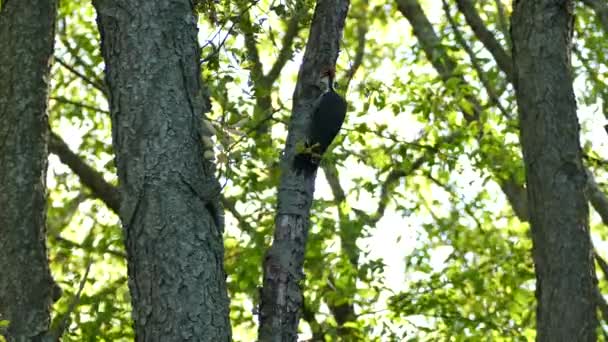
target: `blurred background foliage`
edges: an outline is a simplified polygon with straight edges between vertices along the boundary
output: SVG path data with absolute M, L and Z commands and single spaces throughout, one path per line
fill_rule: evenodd
M 432 61 L 395 2 L 352 0 L 337 68 L 337 90 L 348 98 L 349 112 L 342 133 L 324 159 L 318 178 L 305 266 L 305 304 L 301 326 L 303 339 L 356 341 L 527 340 L 534 338 L 534 277 L 525 215 L 516 214 L 517 201 L 509 200 L 507 183 L 524 184 L 513 87 L 466 22 L 453 1 L 419 1 L 438 39 L 437 60 Z M 285 140 L 295 82 L 312 16 L 314 0 L 198 1 L 202 74 L 213 105 L 207 116 L 217 130 L 215 153 L 227 216 L 225 265 L 228 277 L 234 340 L 251 342 L 256 338 L 258 293 L 263 256 L 272 237 L 279 171 L 278 164 Z M 56 156 L 51 154 L 48 176 L 49 197 L 48 230 L 52 272 L 65 294 L 55 306 L 55 316 L 68 316 L 65 341 L 117 341 L 133 339 L 122 232 L 117 215 Z M 89 2 L 62 0 L 59 10 L 55 58 L 51 76 L 50 121 L 52 130 L 108 183 L 116 185 L 106 87 L 94 10 Z M 604 132 L 608 44 L 597 12 L 581 3 L 577 8 L 573 69 L 588 164 L 601 188 L 606 189 L 607 136 Z M 511 3 L 503 0 L 480 0 L 474 5 L 482 21 L 507 53 L 510 49 L 508 29 Z M 598 215 L 593 212 L 593 239 L 600 256 L 605 256 L 607 232 Z M 85 286 L 75 310 L 68 308 L 81 284 Z M 605 274 L 599 272 L 601 291 L 608 293 Z M 447 65 L 447 72 L 436 69 L 438 64 Z

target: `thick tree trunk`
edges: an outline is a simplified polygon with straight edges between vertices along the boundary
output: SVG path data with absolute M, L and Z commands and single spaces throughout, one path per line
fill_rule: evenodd
M 574 3 L 570 0 L 518 0 L 515 5 L 512 21 L 512 34 L 515 71 L 516 92 L 520 118 L 521 138 L 525 164 L 530 220 L 534 249 L 533 253 L 537 279 L 537 341 L 595 341 L 596 318 L 595 299 L 595 275 L 588 221 L 588 207 L 584 193 L 587 177 L 581 159 L 576 103 L 573 91 L 570 60 Z
M 46 180 L 48 128 L 47 110 L 48 78 L 54 40 L 54 31 L 57 3 L 53 0 L 4 0 L 0 16 L 0 204 L 0 320 L 11 321 L 6 334 L 9 341 L 27 341 L 39 339 L 47 332 L 50 320 L 50 311 L 53 300 L 58 294 L 49 270 L 45 238 L 46 198 L 45 194 Z
M 113 140 L 119 177 L 121 204 L 120 215 L 125 231 L 130 287 L 137 341 L 230 341 L 229 308 L 223 263 L 222 218 L 218 209 L 220 187 L 212 172 L 213 167 L 203 159 L 203 148 L 201 140 L 201 121 L 203 111 L 209 108 L 202 94 L 199 65 L 200 53 L 197 42 L 197 20 L 189 0 L 164 1 L 158 0 L 96 0 L 94 4 L 98 13 L 98 22 L 102 39 L 102 51 L 106 65 L 106 79 L 109 85 Z
M 303 61 L 300 69 L 294 94 L 292 114 L 287 141 L 282 162 L 282 175 L 278 192 L 278 207 L 274 240 L 264 260 L 264 276 L 261 294 L 259 341 L 297 341 L 297 330 L 302 308 L 302 291 L 299 285 L 303 277 L 302 270 L 309 225 L 309 218 L 314 192 L 315 174 L 310 177 L 295 173 L 292 166 L 297 142 L 304 139 L 306 128 L 311 119 L 313 104 L 321 93 L 318 85 L 320 73 L 324 68 L 334 67 L 338 56 L 340 42 L 349 5 L 349 0 L 318 0 L 315 11 Z

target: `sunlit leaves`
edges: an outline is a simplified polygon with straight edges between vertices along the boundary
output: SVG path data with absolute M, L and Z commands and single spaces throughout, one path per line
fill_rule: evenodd
M 321 333 L 329 340 L 405 341 L 456 340 L 532 340 L 534 322 L 531 244 L 524 225 L 516 219 L 501 190 L 504 180 L 524 184 L 513 89 L 459 15 L 454 16 L 496 98 L 491 97 L 434 0 L 422 2 L 455 69 L 449 78 L 438 74 L 411 33 L 411 28 L 390 2 L 352 0 L 337 67 L 337 89 L 348 101 L 348 115 L 341 133 L 323 159 L 313 205 L 304 272 L 305 308 L 302 330 Z M 315 1 L 302 0 L 303 16 L 285 65 L 275 80 L 252 75 L 257 67 L 267 76 L 278 57 L 297 1 L 220 1 L 196 1 L 199 10 L 202 78 L 213 103 L 207 116 L 218 133 L 214 139 L 217 165 L 226 205 L 225 260 L 235 340 L 254 341 L 262 259 L 272 238 L 281 158 L 291 112 L 291 101 Z M 51 159 L 48 224 L 52 272 L 66 294 L 55 306 L 56 315 L 64 314 L 89 259 L 94 263 L 79 306 L 72 315 L 65 341 L 132 339 L 122 234 L 117 219 L 63 166 Z M 50 124 L 82 158 L 99 170 L 107 181 L 116 183 L 107 100 L 103 91 L 103 66 L 92 6 L 76 1 L 61 1 L 57 33 L 57 63 L 53 65 Z M 578 94 L 581 104 L 595 105 L 606 100 L 606 36 L 590 11 L 582 7 L 576 21 L 577 37 L 574 73 L 586 87 Z M 508 5 L 499 10 L 495 5 L 506 1 L 477 1 L 481 16 L 508 52 Z M 601 154 L 592 142 L 583 149 L 599 172 L 600 185 L 605 184 Z M 342 305 L 353 307 L 355 317 L 339 328 L 333 310 Z M 344 199 L 337 198 L 325 170 L 326 165 L 334 166 Z M 362 40 L 366 49 L 352 80 L 347 82 Z M 252 34 L 261 66 L 246 47 L 244 35 Z M 381 242 L 371 240 L 397 227 L 399 234 L 388 234 Z M 245 12 L 250 14 L 250 25 L 243 20 Z

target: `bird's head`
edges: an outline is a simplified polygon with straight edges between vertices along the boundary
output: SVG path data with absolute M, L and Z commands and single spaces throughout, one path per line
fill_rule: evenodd
M 323 91 L 326 92 L 333 90 L 333 86 L 335 74 L 335 69 L 332 67 L 327 67 L 323 69 L 322 69 L 320 73 L 320 82 L 322 86 Z

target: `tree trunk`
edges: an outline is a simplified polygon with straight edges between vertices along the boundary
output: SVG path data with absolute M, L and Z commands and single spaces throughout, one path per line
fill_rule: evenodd
M 264 260 L 263 286 L 261 294 L 259 340 L 264 342 L 269 341 L 297 341 L 297 330 L 302 308 L 302 292 L 300 285 L 303 275 L 303 263 L 309 224 L 310 209 L 312 204 L 316 174 L 309 177 L 294 173 L 293 162 L 296 151 L 296 143 L 304 139 L 306 128 L 311 120 L 313 104 L 321 93 L 318 85 L 320 73 L 323 68 L 334 67 L 339 53 L 339 46 L 349 5 L 349 0 L 318 0 L 315 11 L 303 61 L 300 69 L 294 94 L 292 114 L 287 141 L 282 162 L 282 174 L 278 192 L 278 208 L 276 218 L 276 228 L 273 242 Z
M 59 296 L 59 292 L 51 276 L 48 263 L 45 238 L 47 146 L 48 134 L 47 102 L 50 59 L 53 53 L 55 19 L 57 3 L 53 0 L 4 0 L 0 16 L 0 218 L 0 320 L 9 320 L 10 324 L 5 335 L 9 341 L 27 341 L 40 339 L 49 329 L 51 303 Z
M 572 34 L 574 2 L 570 0 L 518 0 L 515 5 L 512 21 L 512 31 L 516 92 L 520 119 L 521 137 L 525 166 L 531 228 L 534 247 L 533 253 L 537 280 L 537 341 L 596 341 L 595 274 L 589 230 L 587 202 L 584 193 L 587 175 L 582 164 L 575 96 L 573 92 L 570 59 Z
M 223 222 L 219 206 L 220 186 L 213 174 L 213 166 L 204 160 L 201 136 L 201 121 L 203 112 L 209 109 L 203 94 L 199 66 L 200 50 L 197 43 L 197 19 L 189 0 L 164 1 L 158 0 L 96 0 L 94 4 L 98 13 L 98 23 L 102 39 L 102 51 L 106 65 L 106 79 L 109 86 L 113 141 L 119 178 L 121 203 L 120 214 L 125 233 L 130 288 L 137 341 L 230 341 L 229 311 L 223 262 Z

